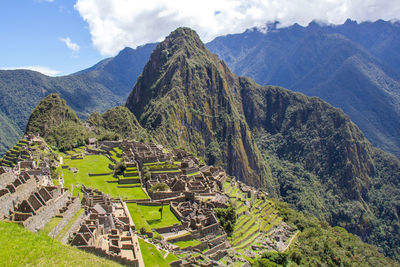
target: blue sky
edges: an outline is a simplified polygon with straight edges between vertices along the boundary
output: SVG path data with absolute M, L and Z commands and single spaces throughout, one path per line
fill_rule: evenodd
M 341 24 L 348 18 L 361 22 L 366 20 L 373 21 L 380 19 L 397 21 L 400 17 L 400 0 L 226 0 L 90 0 L 0 0 L 0 7 L 0 69 L 25 68 L 37 70 L 45 74 L 58 75 L 66 75 L 92 66 L 102 59 L 115 55 L 126 46 L 134 48 L 147 43 L 160 41 L 177 27 L 184 26 L 190 27 L 197 31 L 203 41 L 207 42 L 218 36 L 242 32 L 249 28 L 256 27 L 262 28 L 268 22 L 279 21 L 281 27 L 298 23 L 304 26 L 313 20 L 334 24 Z
M 2 36 L 0 44 L 0 68 L 10 68 L 33 67 L 46 68 L 53 71 L 57 71 L 56 75 L 68 74 L 92 66 L 104 57 L 93 47 L 88 26 L 74 7 L 75 1 L 67 0 L 55 0 L 52 2 L 41 0 L 2 0 L 0 6 L 0 36 Z M 71 42 L 80 46 L 78 51 L 75 46 L 75 51 L 68 47 L 62 38 L 70 38 Z

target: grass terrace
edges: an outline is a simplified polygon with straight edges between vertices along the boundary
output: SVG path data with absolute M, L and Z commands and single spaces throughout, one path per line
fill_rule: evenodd
M 136 227 L 138 232 L 143 226 L 148 232 L 152 232 L 152 228 L 159 228 L 171 226 L 175 224 L 181 225 L 181 223 L 171 211 L 169 205 L 163 205 L 163 216 L 162 221 L 159 210 L 162 206 L 151 206 L 139 205 L 135 203 L 126 203 Z
M 191 246 L 193 247 L 198 245 L 202 242 L 196 239 L 192 239 L 192 240 L 183 241 L 179 241 L 172 244 L 179 246 L 178 247 L 182 249 L 187 247 Z
M 111 162 L 105 155 L 89 155 L 81 159 L 77 159 L 73 160 L 69 158 L 65 158 L 63 164 L 65 166 L 78 169 L 77 174 L 67 169 L 58 168 L 59 172 L 63 174 L 65 186 L 71 189 L 73 185 L 76 187 L 76 185 L 84 184 L 85 186 L 95 188 L 107 194 L 109 194 L 113 197 L 120 197 L 124 199 L 147 199 L 149 198 L 141 187 L 119 187 L 118 180 L 111 174 L 113 171 L 108 166 Z M 107 175 L 97 176 L 89 176 L 89 174 L 99 174 L 103 173 Z M 80 190 L 74 190 L 72 194 L 77 195 Z
M 158 250 L 154 245 L 147 242 L 140 238 L 139 239 L 139 243 L 142 254 L 143 259 L 146 267 L 163 267 L 163 266 L 167 267 L 171 266 L 168 263 L 167 259 L 164 259 L 164 256 Z

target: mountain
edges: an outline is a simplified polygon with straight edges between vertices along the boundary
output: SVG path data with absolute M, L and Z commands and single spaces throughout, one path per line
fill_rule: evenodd
M 33 134 L 34 135 L 38 135 L 42 137 L 52 146 L 62 151 L 69 150 L 75 147 L 85 144 L 89 134 L 73 110 L 67 105 L 65 100 L 60 98 L 60 95 L 56 94 L 50 94 L 40 101 L 33 111 L 29 118 L 25 133 L 27 135 Z
M 260 86 L 250 79 L 234 75 L 224 63 L 208 51 L 195 32 L 187 28 L 179 28 L 158 45 L 151 55 L 127 100 L 126 106 L 137 117 L 139 122 L 156 141 L 175 147 L 183 147 L 203 157 L 208 164 L 223 165 L 230 175 L 234 175 L 247 183 L 265 188 L 271 196 L 283 199 L 298 209 L 315 215 L 333 225 L 340 225 L 380 248 L 388 255 L 399 260 L 399 212 L 398 207 L 400 163 L 396 158 L 374 148 L 359 129 L 342 110 L 335 108 L 318 98 L 310 97 L 275 86 Z
M 60 94 L 77 114 L 81 118 L 86 118 L 93 112 L 103 112 L 112 107 L 123 103 L 135 82 L 136 78 L 141 71 L 155 45 L 156 44 L 149 44 L 136 49 L 126 48 L 120 52 L 117 56 L 103 60 L 94 66 L 90 68 L 77 73 L 66 76 L 58 77 L 50 77 L 33 71 L 25 70 L 0 70 L 0 119 L 5 125 L 0 131 L 0 155 L 2 154 L 20 138 L 25 129 L 30 113 L 40 100 L 49 94 L 54 93 Z
M 195 32 L 187 28 L 179 28 L 168 36 L 152 53 L 149 61 L 145 66 L 126 102 L 126 106 L 138 119 L 141 125 L 157 140 L 162 143 L 167 143 L 173 147 L 181 147 L 205 157 L 208 163 L 215 164 L 218 160 L 223 159 L 222 163 L 229 173 L 251 184 L 256 185 L 260 183 L 262 170 L 259 153 L 246 123 L 241 105 L 239 80 L 218 58 L 207 50 Z
M 250 77 L 260 84 L 268 84 L 281 86 L 313 96 L 318 96 L 332 105 L 344 110 L 365 134 L 372 144 L 379 147 L 400 157 L 400 89 L 400 23 L 382 21 L 357 23 L 348 19 L 344 25 L 321 25 L 313 21 L 306 28 L 296 24 L 290 27 L 277 28 L 277 23 L 269 25 L 266 34 L 255 29 L 248 30 L 244 33 L 219 37 L 206 45 L 209 49 L 220 56 L 236 74 Z

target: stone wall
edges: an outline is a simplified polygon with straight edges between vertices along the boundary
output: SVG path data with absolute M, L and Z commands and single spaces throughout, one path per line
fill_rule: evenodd
M 68 210 L 63 213 L 63 218 L 58 224 L 49 234 L 50 237 L 54 237 L 58 235 L 61 230 L 65 227 L 72 218 L 79 210 L 81 207 L 80 199 L 77 196 L 70 205 L 69 204 Z
M 52 199 L 47 202 L 45 206 L 42 207 L 38 210 L 37 211 L 36 215 L 29 218 L 23 222 L 23 225 L 28 229 L 33 232 L 36 232 L 44 227 L 58 212 L 66 203 L 70 197 L 70 193 L 66 192 L 59 197 L 55 199 Z
M 131 266 L 138 267 L 139 265 L 138 259 L 132 260 L 127 259 L 122 257 L 118 255 L 111 255 L 106 253 L 106 252 L 99 248 L 97 248 L 93 246 L 79 246 L 81 247 L 77 247 L 82 250 L 96 255 L 97 256 L 105 258 L 119 263 L 126 266 Z
M 34 191 L 37 189 L 37 184 L 36 180 L 32 177 L 32 178 L 28 180 L 23 184 L 20 185 L 16 188 L 14 193 L 8 193 L 0 197 L 0 218 L 9 215 L 9 211 L 14 209 L 14 205 L 16 205 L 25 199 L 27 199 L 32 193 Z M 15 180 L 18 177 L 14 176 Z
M 158 200 L 163 199 L 175 197 L 177 197 L 182 193 L 180 192 L 172 192 L 162 191 L 158 191 L 156 192 L 150 193 L 152 199 Z
M 226 241 L 218 245 L 213 247 L 204 253 L 206 255 L 210 255 L 215 253 L 219 251 L 227 248 L 228 246 L 229 248 L 229 243 Z
M 184 226 L 182 225 L 174 225 L 176 226 L 171 226 L 159 228 L 155 228 L 154 230 L 160 234 L 172 232 L 175 230 L 175 231 L 179 231 L 184 230 Z

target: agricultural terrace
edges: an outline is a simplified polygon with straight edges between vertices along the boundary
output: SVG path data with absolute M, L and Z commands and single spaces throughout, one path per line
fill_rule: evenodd
M 162 206 L 153 206 L 139 205 L 135 203 L 126 203 L 137 230 L 138 231 L 143 228 L 148 232 L 153 232 L 157 237 L 158 233 L 152 230 L 155 229 L 165 227 L 172 226 L 176 224 L 180 225 L 181 223 L 176 217 L 170 210 L 170 205 L 163 205 L 163 215 L 162 220 L 159 210 Z
M 140 183 L 132 184 L 126 184 L 122 185 L 118 184 L 118 179 L 113 176 L 113 171 L 108 165 L 114 165 L 110 159 L 103 155 L 83 155 L 82 148 L 60 154 L 63 158 L 63 163 L 57 170 L 64 179 L 64 185 L 72 191 L 74 196 L 76 196 L 80 190 L 76 190 L 76 188 L 80 188 L 81 183 L 88 187 L 95 188 L 115 198 L 130 199 L 149 199 L 148 195 L 143 190 Z M 71 156 L 77 156 L 82 158 L 75 159 L 71 159 Z M 91 176 L 88 174 L 93 174 L 97 176 Z M 74 168 L 79 171 L 74 172 Z
M 242 192 L 236 182 L 228 181 L 224 183 L 224 189 L 236 207 L 237 220 L 232 234 L 228 239 L 232 247 L 243 256 L 245 251 L 251 250 L 252 245 L 260 245 L 262 238 L 268 235 L 271 228 L 278 225 L 282 222 L 282 218 L 278 216 L 278 211 L 274 209 L 273 201 L 258 199 L 254 196 L 248 197 L 246 193 Z M 221 260 L 222 264 L 226 259 L 222 258 Z

